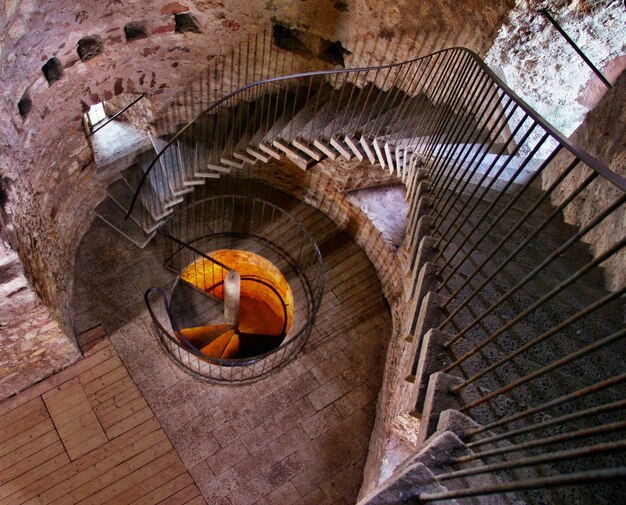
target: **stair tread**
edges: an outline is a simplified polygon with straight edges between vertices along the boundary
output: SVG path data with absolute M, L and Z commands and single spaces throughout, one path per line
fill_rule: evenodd
M 131 219 L 125 219 L 126 213 L 110 198 L 108 197 L 96 207 L 95 212 L 97 216 L 140 248 L 144 248 L 153 237 L 155 232 L 149 233 L 145 233 L 141 227 Z
M 290 142 L 294 138 L 301 134 L 303 127 L 311 121 L 318 111 L 333 95 L 333 88 L 327 84 L 323 84 L 314 95 L 310 96 L 303 107 L 298 110 L 283 127 L 281 131 L 276 134 L 275 139 L 279 139 L 286 142 Z M 306 93 L 306 90 L 300 90 L 300 93 Z
M 343 124 L 344 118 L 349 117 L 351 112 L 356 105 L 355 93 L 360 89 L 350 83 L 346 83 L 340 90 L 336 90 L 324 103 L 319 105 L 315 115 L 305 124 L 301 128 L 299 136 L 303 141 L 312 144 L 319 137 L 330 138 L 332 132 L 337 130 Z
M 134 193 L 128 184 L 125 179 L 121 178 L 111 183 L 107 188 L 107 192 L 109 196 L 123 211 L 127 212 L 130 207 Z M 130 216 L 137 224 L 143 228 L 146 233 L 150 233 L 155 230 L 160 226 L 161 222 L 154 219 L 145 209 L 140 201 L 137 202 Z

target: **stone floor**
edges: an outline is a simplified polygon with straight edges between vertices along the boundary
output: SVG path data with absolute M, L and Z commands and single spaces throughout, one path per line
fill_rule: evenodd
M 326 286 L 322 307 L 306 347 L 297 359 L 278 373 L 256 383 L 243 386 L 218 386 L 195 379 L 180 370 L 162 352 L 152 332 L 151 323 L 142 299 L 143 292 L 150 286 L 167 287 L 173 279 L 161 266 L 159 250 L 151 244 L 142 252 L 98 220 L 84 237 L 76 261 L 74 305 L 74 323 L 78 333 L 102 323 L 118 353 L 208 503 L 224 505 L 253 504 L 354 504 L 359 489 L 375 412 L 375 404 L 382 377 L 386 343 L 391 333 L 391 320 L 375 271 L 364 253 L 324 215 L 302 203 L 289 211 L 303 222 L 318 241 L 324 259 Z

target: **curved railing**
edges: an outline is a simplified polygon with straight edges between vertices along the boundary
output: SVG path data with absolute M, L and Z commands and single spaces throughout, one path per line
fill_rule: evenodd
M 335 88 L 351 81 L 362 88 L 369 83 L 383 88 L 396 86 L 409 96 L 432 92 L 432 97 L 444 103 L 458 102 L 458 93 L 464 91 L 475 82 L 477 71 L 487 77 L 488 85 L 495 87 L 501 95 L 500 102 L 505 97 L 557 142 L 603 177 L 621 189 L 626 191 L 626 179 L 612 171 L 605 165 L 574 145 L 544 119 L 507 86 L 475 53 L 467 48 L 457 47 L 436 52 L 432 54 L 399 63 L 366 67 L 306 72 L 266 79 L 248 84 L 220 98 L 177 132 L 160 151 L 145 171 L 134 193 L 127 215 L 131 215 L 140 193 L 155 166 L 162 165 L 165 172 L 174 177 L 171 167 L 177 163 L 180 155 L 179 142 L 188 137 L 199 143 L 210 144 L 216 139 L 204 135 L 206 128 L 201 122 L 203 118 L 222 107 L 232 108 L 239 103 L 251 100 L 270 90 L 274 91 L 288 85 L 295 89 L 296 96 L 301 88 L 307 99 L 315 94 L 315 81 L 328 82 Z M 274 118 L 289 112 L 287 100 L 279 101 L 272 105 Z M 369 121 L 370 133 L 380 132 L 382 124 L 377 121 Z M 348 98 L 356 107 L 361 93 L 357 92 Z M 391 107 L 393 100 L 389 94 L 380 99 Z M 418 124 L 411 124 L 414 130 L 419 130 Z M 402 117 L 415 115 L 409 112 Z M 403 133 L 411 135 L 411 131 L 407 130 Z
M 250 84 L 220 99 L 174 135 L 152 164 L 135 193 L 133 202 L 163 198 L 155 189 L 166 183 L 181 188 L 199 178 L 216 176 L 244 164 L 285 156 L 304 169 L 325 156 L 366 160 L 394 172 L 406 187 L 409 210 L 406 240 L 406 316 L 399 326 L 407 329 L 408 381 L 406 409 L 420 415 L 419 443 L 434 433 L 441 418 L 438 405 L 453 405 L 480 426 L 458 433 L 472 454 L 448 458 L 449 470 L 435 477 L 451 490 L 418 494 L 424 502 L 540 488 L 546 494 L 551 487 L 584 483 L 601 502 L 618 503 L 621 491 L 619 478 L 626 475 L 623 362 L 625 331 L 623 327 L 626 181 L 559 133 L 501 81 L 473 52 L 457 47 L 395 65 L 295 74 Z M 198 227 L 187 237 L 184 221 L 165 225 L 202 251 L 209 238 L 238 239 L 237 234 Z M 205 362 L 172 346 L 183 366 L 200 374 Z M 492 485 L 464 479 L 497 471 L 511 481 Z M 209 205 L 196 214 L 204 216 L 245 216 Z M 610 480 L 612 485 L 592 486 L 594 480 Z M 554 433 L 562 423 L 568 433 Z M 246 367 L 229 367 L 231 374 Z M 442 403 L 430 401 L 439 393 Z
M 177 237 L 176 241 L 164 240 L 162 246 L 166 265 L 179 275 L 199 259 L 215 260 L 203 252 L 224 249 L 237 249 L 256 252 L 273 263 L 289 281 L 294 300 L 294 319 L 282 344 L 275 349 L 253 357 L 222 359 L 207 356 L 189 342 L 182 342 L 178 335 L 184 336 L 170 305 L 170 299 L 160 288 L 151 288 L 146 292 L 145 299 L 164 350 L 180 366 L 188 372 L 213 382 L 228 383 L 244 383 L 254 381 L 277 371 L 293 359 L 306 342 L 314 323 L 323 293 L 323 268 L 321 255 L 313 238 L 295 218 L 275 205 L 260 199 L 235 195 L 221 195 L 194 202 L 172 215 L 163 229 L 163 237 Z M 160 307 L 152 302 L 153 295 L 158 295 L 162 303 Z M 210 280 L 206 287 L 211 288 L 224 280 Z M 285 302 L 278 293 L 284 307 Z M 243 273 L 242 282 L 247 279 Z

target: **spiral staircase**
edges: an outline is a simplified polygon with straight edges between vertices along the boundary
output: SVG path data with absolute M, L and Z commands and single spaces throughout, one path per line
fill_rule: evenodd
M 393 174 L 404 184 L 410 208 L 403 250 L 406 254 L 403 315 L 393 323 L 407 334 L 395 351 L 406 378 L 405 410 L 420 419 L 417 451 L 376 489 L 365 490 L 360 503 L 619 503 L 624 497 L 626 378 L 623 279 L 606 288 L 605 268 L 623 269 L 625 238 L 623 228 L 626 181 L 568 141 L 519 98 L 473 52 L 458 47 L 402 63 L 363 68 L 316 71 L 263 79 L 226 94 L 174 133 L 152 138 L 155 151 L 142 154 L 108 189 L 108 197 L 96 209 L 97 215 L 141 248 L 163 232 L 179 242 L 179 251 L 207 234 L 181 232 L 195 189 L 225 176 L 233 178 L 248 166 L 286 158 L 305 171 L 321 160 L 357 160 Z M 166 310 L 171 305 L 165 296 L 164 312 L 152 315 L 169 353 L 200 375 L 205 359 L 191 363 Z M 314 307 L 320 280 L 309 276 L 309 293 Z M 613 236 L 602 249 L 588 245 L 602 234 Z M 219 208 L 204 206 L 203 216 L 220 216 Z M 258 237 L 273 227 L 252 225 Z M 315 247 L 304 269 L 315 266 Z M 306 337 L 287 353 L 292 359 Z M 600 204 L 590 210 L 584 203 L 594 200 Z M 197 247 L 194 254 L 204 255 L 207 247 Z M 584 213 L 579 225 L 568 224 Z

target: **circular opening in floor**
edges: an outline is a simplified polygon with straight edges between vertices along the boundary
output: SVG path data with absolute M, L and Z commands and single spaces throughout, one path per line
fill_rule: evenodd
M 165 267 L 175 275 L 169 294 L 161 287 L 149 288 L 144 295 L 161 346 L 176 364 L 195 376 L 211 382 L 238 384 L 255 381 L 279 370 L 293 360 L 304 346 L 312 330 L 316 314 L 321 304 L 324 286 L 323 263 L 320 251 L 313 237 L 295 217 L 273 203 L 258 198 L 235 195 L 222 195 L 199 199 L 173 214 L 159 232 L 161 249 Z
M 202 257 L 187 266 L 180 275 L 182 281 L 222 301 L 224 300 L 224 283 L 225 273 L 222 264 L 237 272 L 240 277 L 239 317 L 236 324 L 221 323 L 209 325 L 180 328 L 178 337 L 186 344 L 190 343 L 203 354 L 214 358 L 229 359 L 254 357 L 275 349 L 282 343 L 292 324 L 294 307 L 292 290 L 281 271 L 268 259 L 249 251 L 223 249 L 210 252 L 206 255 L 216 261 L 212 261 Z

